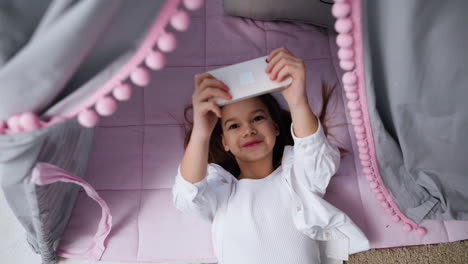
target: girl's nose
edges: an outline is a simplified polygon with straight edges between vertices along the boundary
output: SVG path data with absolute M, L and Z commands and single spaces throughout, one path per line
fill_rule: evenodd
M 247 125 L 246 128 L 246 130 L 244 132 L 244 136 L 255 135 L 257 133 L 255 128 L 251 125 Z

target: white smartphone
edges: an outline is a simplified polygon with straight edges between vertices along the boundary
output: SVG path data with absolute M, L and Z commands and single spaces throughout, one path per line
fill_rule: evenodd
M 231 101 L 216 97 L 212 99 L 214 102 L 221 106 L 239 101 L 245 99 L 285 88 L 292 82 L 292 78 L 289 76 L 281 82 L 274 81 L 270 80 L 270 76 L 265 71 L 268 64 L 266 60 L 269 56 L 265 56 L 213 70 L 207 72 L 227 85 L 230 89 L 229 91 L 232 97 Z

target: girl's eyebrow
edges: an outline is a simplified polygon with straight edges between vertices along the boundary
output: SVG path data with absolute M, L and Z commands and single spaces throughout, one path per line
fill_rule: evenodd
M 251 112 L 251 114 L 253 114 L 257 112 L 264 112 L 265 114 L 265 110 L 260 108 L 261 109 L 257 109 Z M 224 126 L 230 121 L 232 121 L 236 119 L 237 118 L 233 118 L 229 119 L 224 122 Z
M 260 108 L 261 109 L 257 109 L 251 112 L 251 114 L 258 112 L 264 112 L 265 114 L 265 110 Z
M 224 126 L 229 122 L 234 120 L 237 118 L 232 118 L 230 119 L 229 119 L 224 122 Z

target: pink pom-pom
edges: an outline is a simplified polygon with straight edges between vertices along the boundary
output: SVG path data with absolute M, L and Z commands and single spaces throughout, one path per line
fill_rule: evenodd
M 384 210 L 391 215 L 395 214 L 394 213 L 394 210 L 390 207 L 386 208 Z
M 352 49 L 346 48 L 340 48 L 338 51 L 338 58 L 341 60 L 349 60 L 353 58 L 354 57 L 354 53 Z
M 356 110 L 360 109 L 360 105 L 359 101 L 349 101 L 347 105 L 350 110 Z
M 352 117 L 351 122 L 353 126 L 358 126 L 363 125 L 364 122 L 363 119 L 359 118 L 353 118 Z
M 167 53 L 173 51 L 176 47 L 176 38 L 172 33 L 164 32 L 159 38 L 157 44 L 160 50 Z
M 357 134 L 361 134 L 361 133 L 365 132 L 365 128 L 362 126 L 354 126 L 354 130 Z
M 341 48 L 350 48 L 353 44 L 353 37 L 349 34 L 338 34 L 336 41 L 337 45 Z
M 7 122 L 8 126 L 11 131 L 11 132 L 16 133 L 21 132 L 24 130 L 22 126 L 21 125 L 20 120 L 20 116 L 19 115 L 15 115 L 11 117 L 10 117 Z
M 398 215 L 394 214 L 396 215 L 393 215 L 392 220 L 393 222 L 397 223 L 401 221 L 401 219 Z
M 332 14 L 337 18 L 343 18 L 349 15 L 351 10 L 351 8 L 349 4 L 342 2 L 340 3 L 335 3 L 332 8 Z
M 78 120 L 81 125 L 85 127 L 94 127 L 97 123 L 99 119 L 98 115 L 93 111 L 89 109 L 87 109 L 83 111 L 78 115 Z
M 191 10 L 195 10 L 199 8 L 203 5 L 204 1 L 202 0 L 184 0 L 184 4 L 187 9 Z
M 108 96 L 107 96 L 100 99 L 99 100 L 96 105 L 96 110 L 100 115 L 105 116 L 109 116 L 113 114 L 116 110 L 117 109 L 117 105 L 116 101 L 112 98 Z
M 361 125 L 363 124 L 363 120 L 360 118 L 352 118 L 351 121 L 352 125 L 357 126 Z
M 422 236 L 426 234 L 427 232 L 426 228 L 422 227 L 418 227 L 415 231 L 420 235 L 422 235 Z
M 172 16 L 170 21 L 171 25 L 177 30 L 180 31 L 186 31 L 188 28 L 190 24 L 190 20 L 189 16 L 186 11 L 181 10 L 177 10 L 175 14 L 173 15 Z
M 371 161 L 366 161 L 362 160 L 360 161 L 362 166 L 371 166 Z
M 373 181 L 369 183 L 369 186 L 373 189 L 378 187 L 379 185 L 377 182 Z
M 353 72 L 346 72 L 343 76 L 343 83 L 349 85 L 353 85 L 357 83 L 357 77 L 355 73 Z
M 2 120 L 0 120 L 0 134 L 4 134 L 6 129 L 6 122 L 5 122 Z
M 367 141 L 365 140 L 359 140 L 358 139 L 357 144 L 359 147 L 364 147 L 368 145 Z
M 370 167 L 365 167 L 364 169 L 363 167 L 363 172 L 366 174 L 372 174 L 374 172 L 372 168 Z
M 363 167 L 366 166 L 371 166 L 372 164 L 373 163 L 369 160 L 361 160 L 361 164 Z
M 344 71 L 350 71 L 354 69 L 355 68 L 355 64 L 354 61 L 350 60 L 340 60 L 339 65 Z
M 126 101 L 130 99 L 132 94 L 132 89 L 130 85 L 128 84 L 122 84 L 113 89 L 113 95 L 117 100 L 122 101 Z
M 355 101 L 359 98 L 359 96 L 357 92 L 346 92 L 346 96 L 348 100 Z
M 352 23 L 351 19 L 347 18 L 339 18 L 335 23 L 335 30 L 339 33 L 349 33 L 352 29 Z
M 366 136 L 365 132 L 361 132 L 363 133 L 355 133 L 355 136 L 357 140 L 362 140 L 366 138 Z
M 21 115 L 19 121 L 21 126 L 23 127 L 24 131 L 32 131 L 37 129 L 40 128 L 40 120 L 34 113 L 30 112 L 26 112 Z
M 406 232 L 411 232 L 413 228 L 412 227 L 410 224 L 406 223 L 403 225 L 403 230 Z
M 165 64 L 165 58 L 163 54 L 161 52 L 157 51 L 152 51 L 152 52 L 148 54 L 145 60 L 145 64 L 151 69 L 155 70 L 159 70 L 163 68 Z
M 358 110 L 354 110 L 350 111 L 350 116 L 353 118 L 360 118 L 362 115 L 362 111 Z
M 370 190 L 375 193 L 380 193 L 381 192 L 380 188 L 374 188 Z
M 385 196 L 381 193 L 377 193 L 375 196 L 377 200 L 381 201 L 385 200 Z
M 358 90 L 357 89 L 357 85 L 354 84 L 350 85 L 345 84 L 344 87 L 344 89 L 346 92 L 350 92 Z
M 132 72 L 130 76 L 131 81 L 137 85 L 141 86 L 143 87 L 148 85 L 150 81 L 151 77 L 149 72 L 145 69 L 141 67 L 139 67 Z
M 369 148 L 367 147 L 359 147 L 359 153 L 365 154 L 369 153 Z
M 377 179 L 374 174 L 364 174 L 366 178 L 369 182 L 377 180 Z
M 384 201 L 383 201 L 379 204 L 384 208 L 389 208 L 390 206 L 390 204 L 388 202 Z

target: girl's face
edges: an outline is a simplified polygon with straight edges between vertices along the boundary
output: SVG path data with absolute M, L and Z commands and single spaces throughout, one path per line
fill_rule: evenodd
M 263 159 L 272 154 L 273 148 L 276 142 L 276 138 L 279 134 L 279 130 L 278 126 L 272 119 L 268 111 L 267 107 L 263 104 L 259 98 L 255 97 L 226 105 L 221 109 L 222 113 L 221 125 L 223 130 L 222 139 L 222 143 L 226 151 L 231 151 L 238 161 L 251 162 Z

